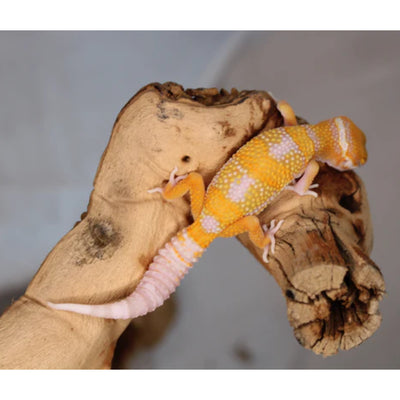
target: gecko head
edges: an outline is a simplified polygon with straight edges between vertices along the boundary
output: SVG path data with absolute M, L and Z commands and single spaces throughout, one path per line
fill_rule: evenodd
M 342 170 L 346 170 L 353 169 L 362 165 L 367 161 L 366 139 L 364 133 L 347 117 L 342 116 L 328 120 L 330 135 L 327 143 L 329 150 L 327 153 L 324 161 L 335 169 Z

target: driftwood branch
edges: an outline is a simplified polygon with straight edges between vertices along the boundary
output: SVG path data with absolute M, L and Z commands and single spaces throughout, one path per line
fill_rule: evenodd
M 381 321 L 378 306 L 386 288 L 380 270 L 368 256 L 372 247 L 372 229 L 366 192 L 361 180 L 354 172 L 340 172 L 325 166 L 315 180 L 320 185 L 317 191 L 320 196 L 316 199 L 310 196 L 300 197 L 285 190 L 261 216 L 261 220 L 266 222 L 272 219 L 285 219 L 285 224 L 279 232 L 275 254 L 266 267 L 276 279 L 286 298 L 289 321 L 300 344 L 316 353 L 326 356 L 335 354 L 339 349 L 348 350 L 360 344 L 373 334 L 379 326 Z M 241 234 L 240 241 L 262 262 L 261 252 L 250 243 L 247 236 Z
M 169 83 L 163 85 L 150 84 L 137 93 L 121 111 L 115 123 L 109 143 L 101 159 L 87 211 L 82 216 L 82 221 L 66 234 L 48 255 L 23 296 L 10 306 L 0 319 L 0 368 L 106 368 L 110 366 L 116 342 L 129 322 L 90 318 L 77 314 L 56 312 L 44 306 L 45 301 L 61 302 L 100 303 L 114 301 L 132 292 L 159 248 L 179 230 L 190 223 L 189 208 L 186 198 L 169 204 L 147 193 L 147 189 L 159 186 L 163 180 L 168 179 L 170 171 L 177 165 L 181 174 L 197 169 L 209 181 L 230 155 L 252 136 L 264 128 L 272 128 L 281 124 L 282 119 L 269 95 L 259 91 L 229 92 L 210 89 L 184 91 L 180 85 Z
M 110 368 L 116 341 L 128 325 L 128 321 L 115 321 L 57 312 L 44 306 L 45 301 L 62 302 L 102 303 L 116 300 L 132 292 L 158 249 L 180 229 L 191 222 L 187 198 L 168 203 L 146 193 L 146 189 L 159 186 L 176 164 L 181 174 L 197 169 L 205 178 L 206 184 L 231 154 L 250 138 L 262 130 L 281 126 L 282 119 L 273 100 L 266 92 L 207 89 L 187 90 L 173 83 L 147 85 L 131 99 L 118 116 L 108 145 L 100 162 L 87 211 L 73 229 L 65 235 L 48 255 L 23 296 L 10 306 L 0 319 L 0 368 Z M 378 303 L 384 290 L 384 284 L 378 269 L 367 256 L 371 248 L 371 228 L 365 193 L 359 178 L 353 173 L 340 174 L 325 168 L 318 177 L 322 193 L 318 199 L 301 198 L 287 191 L 261 216 L 268 222 L 271 218 L 285 218 L 287 222 L 280 233 L 275 256 L 267 266 L 287 297 L 289 320 L 295 329 L 295 335 L 304 346 L 322 354 L 332 354 L 340 347 L 346 350 L 366 339 L 379 325 Z M 260 254 L 243 236 L 239 239 L 259 258 Z M 344 195 L 338 197 L 339 187 Z

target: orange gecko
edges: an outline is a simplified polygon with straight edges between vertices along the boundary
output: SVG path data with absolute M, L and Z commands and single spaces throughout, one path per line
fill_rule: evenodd
M 284 118 L 285 126 L 262 132 L 242 146 L 223 166 L 213 178 L 206 191 L 202 176 L 196 172 L 192 172 L 187 175 L 175 177 L 177 167 L 172 171 L 168 184 L 163 188 L 151 189 L 149 193 L 160 192 L 165 200 L 171 200 L 182 196 L 189 191 L 191 196 L 191 208 L 194 221 L 191 225 L 181 231 L 159 251 L 132 294 L 125 298 L 114 303 L 94 305 L 86 304 L 47 304 L 55 309 L 111 319 L 131 319 L 148 313 L 161 305 L 175 290 L 184 276 L 216 237 L 231 237 L 247 231 L 250 238 L 255 245 L 263 250 L 263 260 L 268 263 L 268 252 L 274 253 L 275 235 L 285 221 L 271 221 L 269 229 L 261 225 L 257 216 L 284 189 L 293 190 L 300 195 L 318 196 L 312 189 L 319 186 L 311 183 L 319 171 L 318 161 L 324 162 L 339 170 L 353 169 L 365 163 L 367 159 L 365 144 L 366 140 L 362 131 L 347 117 L 337 117 L 312 125 L 298 125 L 292 108 L 285 102 L 279 102 L 278 107 Z

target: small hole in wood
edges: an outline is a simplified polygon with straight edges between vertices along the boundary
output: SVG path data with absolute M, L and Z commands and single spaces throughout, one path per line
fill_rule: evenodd
M 287 291 L 286 289 L 285 295 L 286 293 L 286 297 L 293 300 L 295 297 L 293 292 L 289 289 Z
M 190 162 L 191 160 L 190 156 L 186 155 L 184 156 L 183 156 L 181 160 L 186 163 Z

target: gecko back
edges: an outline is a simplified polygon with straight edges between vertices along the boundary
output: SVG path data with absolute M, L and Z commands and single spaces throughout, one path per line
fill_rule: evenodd
M 263 132 L 248 142 L 242 147 L 229 159 L 215 176 L 209 186 L 207 192 L 202 213 L 200 217 L 206 230 L 218 233 L 243 216 L 259 214 L 292 180 L 301 174 L 314 154 L 314 145 L 307 133 L 306 126 L 292 126 L 279 128 Z

